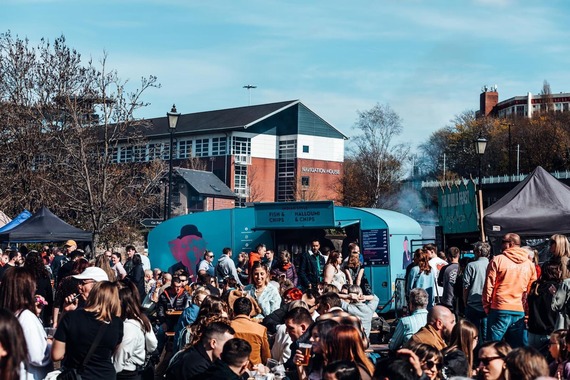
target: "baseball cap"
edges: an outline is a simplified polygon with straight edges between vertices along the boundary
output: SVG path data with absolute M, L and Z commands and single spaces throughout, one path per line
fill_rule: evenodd
M 64 247 L 67 246 L 77 246 L 77 243 L 73 240 L 69 240 L 64 243 Z
M 98 267 L 87 267 L 82 273 L 77 275 L 73 275 L 74 278 L 81 280 L 87 280 L 91 279 L 97 282 L 104 281 L 109 281 L 109 279 L 107 273 L 102 269 Z

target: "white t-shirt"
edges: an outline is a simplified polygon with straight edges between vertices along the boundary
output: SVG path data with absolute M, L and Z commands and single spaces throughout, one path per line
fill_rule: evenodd
M 439 271 L 446 265 L 449 264 L 444 260 L 443 260 L 437 256 L 429 260 L 429 264 L 432 269 L 437 285 L 437 280 L 439 275 Z M 442 297 L 443 293 L 443 287 L 442 287 L 438 285 L 437 288 L 437 292 L 436 296 Z

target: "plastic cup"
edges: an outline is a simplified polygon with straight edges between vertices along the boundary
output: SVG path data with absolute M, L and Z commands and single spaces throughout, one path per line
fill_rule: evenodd
M 303 354 L 303 359 L 301 363 L 299 364 L 302 366 L 308 366 L 310 360 L 311 354 L 312 344 L 308 343 L 300 343 L 299 345 L 299 349 Z
M 46 333 L 48 339 L 53 339 L 56 329 L 57 328 L 49 327 L 45 327 L 44 329 Z

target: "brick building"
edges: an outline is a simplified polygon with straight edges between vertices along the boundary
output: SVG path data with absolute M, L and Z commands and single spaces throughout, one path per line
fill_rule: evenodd
M 213 173 L 236 194 L 235 206 L 240 208 L 248 202 L 260 202 L 310 200 L 335 200 L 337 196 L 336 186 L 343 171 L 344 143 L 347 137 L 312 111 L 298 100 L 186 114 L 180 115 L 174 135 L 173 160 L 174 167 L 184 167 L 184 161 L 195 157 L 203 161 L 209 171 Z M 121 146 L 117 152 L 116 162 L 148 161 L 157 158 L 168 160 L 170 151 L 170 135 L 167 116 L 147 120 L 148 126 L 145 130 L 147 141 L 143 146 Z M 180 193 L 180 184 L 184 183 L 178 175 L 173 191 L 173 207 L 190 210 L 197 205 L 191 204 L 192 200 Z
M 490 87 L 484 86 L 480 95 L 480 107 L 477 113 L 478 117 L 486 116 L 509 117 L 523 117 L 532 118 L 534 114 L 550 110 L 561 112 L 570 112 L 570 93 L 564 93 L 541 95 L 534 95 L 528 92 L 526 96 L 516 96 L 499 102 L 499 95 L 496 86 Z

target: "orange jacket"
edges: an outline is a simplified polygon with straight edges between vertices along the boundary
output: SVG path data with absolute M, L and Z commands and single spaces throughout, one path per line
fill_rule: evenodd
M 487 314 L 491 309 L 523 312 L 524 310 L 522 301 L 524 293 L 529 291 L 531 285 L 537 278 L 536 270 L 534 264 L 528 258 L 528 252 L 520 247 L 513 247 L 506 250 L 500 255 L 494 257 L 487 267 L 487 275 L 483 291 L 483 308 Z
M 252 268 L 255 262 L 259 261 L 260 262 L 262 261 L 261 256 L 258 252 L 254 251 L 251 251 L 249 255 L 248 269 L 249 281 L 250 284 L 253 283 L 253 273 Z

